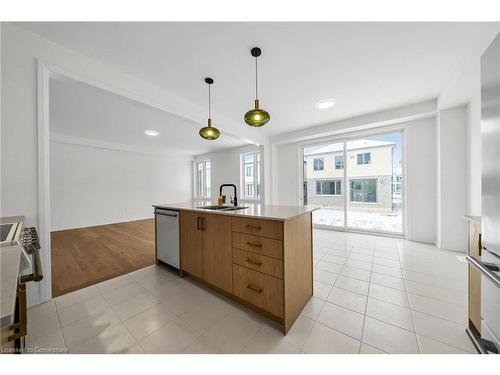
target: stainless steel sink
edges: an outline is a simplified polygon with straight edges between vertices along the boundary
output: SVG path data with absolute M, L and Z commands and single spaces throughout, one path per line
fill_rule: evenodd
M 220 206 L 214 205 L 212 206 L 201 206 L 196 208 L 201 209 L 214 210 L 223 211 L 228 211 L 239 210 L 249 208 L 245 206 Z
M 230 211 L 237 210 L 247 209 L 249 207 L 243 206 L 235 206 L 231 207 L 227 207 L 224 209 L 222 210 L 226 211 Z

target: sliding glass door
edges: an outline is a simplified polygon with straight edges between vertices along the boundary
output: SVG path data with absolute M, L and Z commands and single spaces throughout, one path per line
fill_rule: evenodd
M 318 205 L 323 208 L 313 213 L 313 222 L 317 224 L 335 227 L 345 227 L 345 212 L 344 208 L 345 204 L 344 167 L 344 142 L 337 142 L 318 145 L 304 148 L 304 203 L 312 205 Z
M 313 214 L 313 223 L 326 228 L 367 231 L 394 234 L 404 234 L 403 223 L 402 132 L 394 132 L 359 138 L 350 138 L 340 141 L 309 146 L 303 148 L 304 164 L 304 203 L 322 207 Z

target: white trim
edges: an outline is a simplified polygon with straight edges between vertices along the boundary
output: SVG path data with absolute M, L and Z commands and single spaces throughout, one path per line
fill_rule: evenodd
M 98 148 L 106 150 L 117 151 L 147 155 L 166 156 L 171 156 L 180 154 L 175 152 L 162 150 L 156 150 L 117 143 L 106 142 L 98 140 L 50 132 L 50 136 L 49 141 L 55 143 L 76 145 L 78 146 Z
M 205 158 L 198 160 L 193 160 L 193 169 L 194 177 L 193 182 L 194 180 L 193 187 L 193 196 L 195 200 L 211 200 L 212 194 L 212 164 L 210 158 Z M 198 182 L 199 184 L 198 175 L 198 166 L 201 162 L 204 166 L 203 167 L 203 173 L 205 177 L 205 181 L 202 182 L 205 186 L 205 190 L 207 190 L 206 181 L 206 163 L 210 163 L 210 188 L 208 191 L 208 196 L 198 196 Z
M 403 208 L 402 206 L 403 216 L 403 231 L 405 238 L 409 238 L 408 234 L 407 217 L 407 193 L 408 187 L 406 175 L 407 165 L 407 142 L 408 124 L 404 124 L 401 130 L 402 134 L 402 157 L 401 180 L 402 182 L 400 195 L 401 193 Z
M 373 130 L 374 128 L 395 126 L 404 123 L 427 118 L 435 117 L 438 112 L 436 107 L 437 103 L 435 99 L 415 103 L 382 111 L 345 119 L 325 124 L 281 134 L 271 137 L 270 142 L 277 145 L 313 141 L 319 138 L 327 138 L 356 132 Z
M 258 150 L 254 151 L 241 152 L 239 158 L 240 187 L 240 197 L 238 197 L 239 201 L 242 202 L 246 201 L 251 202 L 258 202 L 262 200 L 262 193 L 263 187 L 262 178 L 263 174 L 262 168 L 263 162 L 261 149 L 259 148 Z M 254 159 L 252 164 L 254 173 L 254 184 L 255 193 L 257 193 L 257 187 L 260 183 L 260 188 L 259 195 L 255 197 L 246 197 L 245 182 L 246 173 L 244 161 L 244 156 L 250 154 L 254 154 Z M 259 168 L 256 167 L 258 163 Z
M 52 296 L 51 267 L 50 210 L 50 156 L 49 152 L 50 148 L 49 115 L 49 86 L 50 72 L 48 67 L 39 60 L 37 60 L 37 122 L 38 144 L 38 227 L 41 249 L 41 257 L 44 277 L 40 283 L 36 284 L 39 289 L 39 301 L 30 301 L 30 305 L 35 305 L 50 300 Z

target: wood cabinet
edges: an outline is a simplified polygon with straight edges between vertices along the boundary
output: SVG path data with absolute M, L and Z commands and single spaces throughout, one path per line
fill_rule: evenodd
M 261 254 L 243 250 L 237 248 L 233 248 L 233 263 L 252 269 L 256 271 L 261 272 L 274 277 L 281 279 L 283 278 L 283 263 L 281 260 L 262 255 Z
M 238 248 L 260 254 L 279 259 L 283 259 L 283 241 L 272 239 L 251 235 L 233 232 L 233 247 Z
M 470 265 L 468 267 L 468 309 L 469 323 L 468 321 L 469 328 L 474 330 L 478 334 L 480 334 L 481 324 L 481 276 L 480 272 Z M 482 247 L 481 240 L 481 224 L 475 220 L 469 219 L 468 230 L 468 255 L 480 261 Z
M 236 264 L 233 264 L 234 294 L 238 297 L 251 303 L 281 318 L 283 317 L 283 284 L 282 280 L 267 275 Z
M 232 258 L 231 235 L 231 218 L 227 216 L 186 211 L 180 211 L 180 248 L 181 270 L 207 282 L 227 292 L 232 292 Z
M 203 237 L 203 280 L 227 292 L 232 292 L 232 269 L 231 224 L 231 217 L 222 215 L 210 215 L 204 214 L 202 227 Z
M 312 214 L 308 212 L 284 221 L 247 217 L 235 217 L 223 214 L 211 214 L 180 210 L 181 270 L 193 276 L 232 298 L 281 324 L 285 333 L 289 330 L 313 294 L 312 255 Z
M 201 228 L 201 221 L 202 215 L 196 212 L 186 211 L 180 211 L 180 245 L 181 249 L 180 254 L 181 270 L 185 271 L 201 279 L 203 275 L 203 255 L 202 251 L 203 239 Z
M 243 233 L 254 235 L 266 238 L 271 238 L 279 240 L 283 240 L 283 222 L 279 221 L 249 218 L 243 217 L 245 218 L 233 218 L 232 223 L 232 229 L 234 232 Z

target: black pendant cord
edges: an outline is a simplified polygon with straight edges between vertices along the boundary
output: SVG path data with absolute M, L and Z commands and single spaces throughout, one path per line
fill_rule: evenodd
M 258 74 L 257 61 L 257 57 L 255 57 L 255 87 L 256 95 L 256 99 L 258 99 Z
M 209 120 L 211 117 L 211 99 L 210 84 L 208 86 L 208 100 L 209 104 L 208 113 L 209 117 L 208 115 Z

